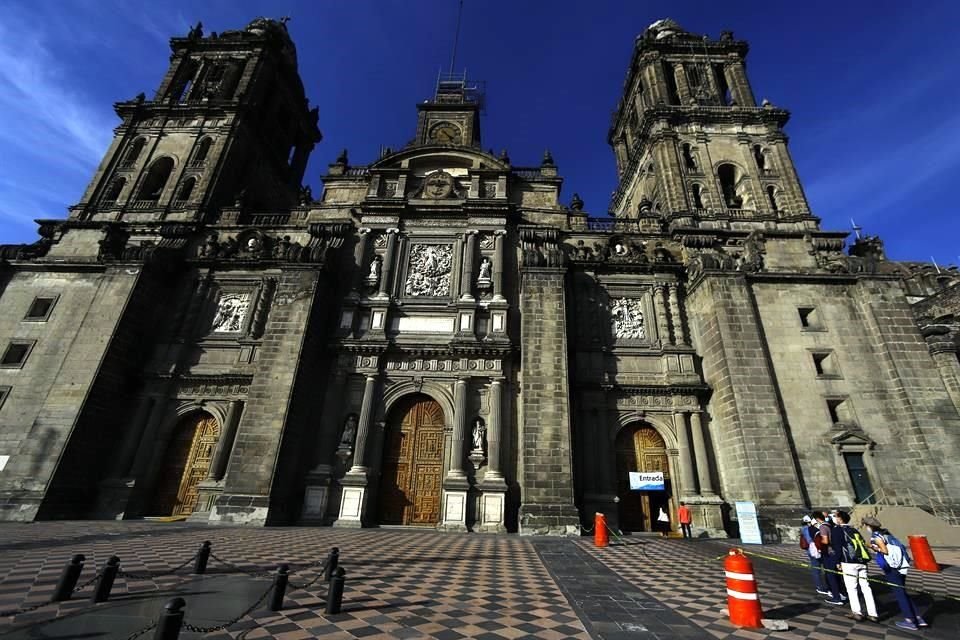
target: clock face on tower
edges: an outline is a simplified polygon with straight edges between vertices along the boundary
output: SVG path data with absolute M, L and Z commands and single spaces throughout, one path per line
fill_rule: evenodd
M 430 141 L 442 144 L 450 144 L 457 145 L 462 144 L 462 136 L 460 128 L 456 125 L 450 122 L 441 122 L 430 128 L 428 137 Z

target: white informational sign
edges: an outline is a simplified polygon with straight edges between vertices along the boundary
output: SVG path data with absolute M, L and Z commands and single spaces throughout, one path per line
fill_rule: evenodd
M 735 505 L 739 526 L 740 536 L 741 542 L 745 544 L 762 544 L 762 538 L 755 503 L 747 501 L 736 501 Z
M 630 490 L 665 490 L 664 477 L 663 472 L 629 472 L 629 484 Z

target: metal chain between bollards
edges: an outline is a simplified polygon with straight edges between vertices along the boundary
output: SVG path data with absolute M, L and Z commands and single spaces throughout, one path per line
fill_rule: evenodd
M 9 617 L 15 617 L 22 614 L 31 612 L 60 601 L 52 597 L 50 600 L 30 606 L 12 610 L 0 611 L 0 618 Z M 71 593 L 77 593 L 90 585 L 101 577 L 102 571 L 96 574 L 89 580 L 81 585 L 74 588 Z
M 264 602 L 275 586 L 271 584 L 258 600 L 240 614 L 229 621 L 216 626 L 208 627 L 201 627 L 190 624 L 184 621 L 183 626 L 186 630 L 197 633 L 211 633 L 217 631 L 223 630 L 235 624 L 245 617 Z
M 299 585 L 292 582 L 287 583 L 290 590 L 304 590 L 314 585 L 316 582 L 325 577 L 325 572 L 328 565 L 328 561 L 324 561 L 315 577 L 311 580 L 303 585 Z M 289 574 L 293 574 L 292 570 Z M 304 569 L 309 567 L 303 567 Z
M 127 636 L 126 640 L 133 640 L 156 628 L 158 622 L 154 621 L 147 626 L 139 630 L 128 636 Z
M 122 570 L 117 573 L 119 577 L 135 579 L 136 580 L 151 580 L 155 578 L 172 575 L 192 562 L 198 557 L 199 553 L 197 553 L 189 559 L 172 569 L 156 574 L 141 574 L 129 572 Z

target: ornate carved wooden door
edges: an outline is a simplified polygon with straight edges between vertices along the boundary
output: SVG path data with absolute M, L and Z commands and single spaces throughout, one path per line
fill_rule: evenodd
M 215 418 L 205 413 L 199 413 L 187 417 L 179 424 L 167 449 L 156 493 L 155 504 L 155 513 L 159 515 L 185 516 L 191 514 L 196 507 L 199 498 L 198 485 L 207 476 L 216 444 L 220 434 L 220 428 Z
M 618 508 L 620 525 L 623 530 L 644 531 L 656 530 L 655 522 L 661 507 L 670 514 L 669 468 L 665 443 L 656 430 L 650 427 L 642 426 L 622 429 L 617 438 L 616 448 L 617 489 L 620 500 Z M 631 491 L 629 487 L 629 472 L 664 472 L 666 491 Z
M 440 509 L 444 427 L 443 411 L 437 402 L 419 395 L 398 412 L 388 426 L 380 488 L 380 523 L 385 524 L 422 525 L 436 525 L 440 519 Z

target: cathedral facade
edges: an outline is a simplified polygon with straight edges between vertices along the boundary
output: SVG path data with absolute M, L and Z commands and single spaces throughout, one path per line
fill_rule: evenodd
M 956 322 L 960 274 L 931 265 L 888 261 L 879 238 L 825 230 L 810 210 L 787 147 L 787 111 L 755 100 L 745 67 L 748 45 L 725 31 L 717 40 L 688 33 L 671 20 L 656 21 L 637 38 L 609 136 L 620 180 L 607 216 L 590 217 L 577 195 L 561 196 L 562 173 L 548 152 L 536 166 L 518 166 L 481 146 L 482 93 L 464 77 L 442 76 L 431 99 L 418 105 L 414 140 L 366 165 L 352 165 L 345 151 L 328 168 L 319 198 L 301 186 L 308 156 L 322 137 L 298 73 L 296 51 L 283 23 L 259 18 L 243 29 L 171 39 L 171 65 L 155 94 L 116 104 L 120 124 L 96 174 L 65 220 L 41 220 L 37 243 L 0 246 L 0 519 L 184 517 L 209 523 L 416 526 L 472 531 L 575 534 L 599 511 L 622 530 L 653 530 L 661 508 L 673 521 L 681 500 L 693 509 L 696 527 L 712 536 L 736 532 L 734 502 L 753 500 L 771 537 L 812 507 L 846 506 L 878 499 L 953 508 L 960 493 L 960 368 Z M 631 490 L 631 472 L 649 473 L 664 489 Z

